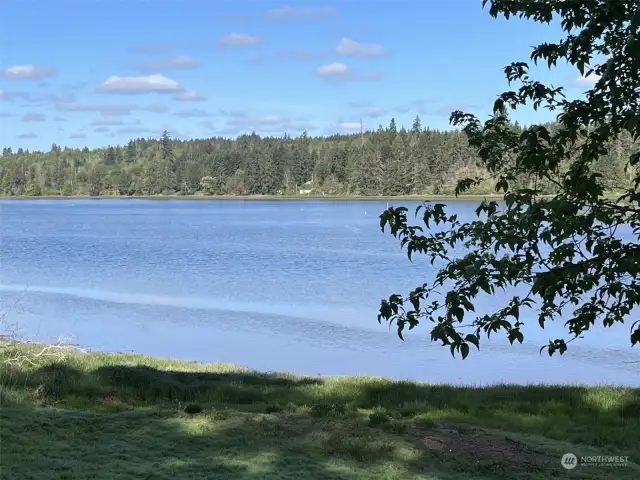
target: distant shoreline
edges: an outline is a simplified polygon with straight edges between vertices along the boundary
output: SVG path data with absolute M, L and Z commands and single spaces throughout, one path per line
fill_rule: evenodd
M 389 201 L 394 200 L 411 201 L 444 200 L 462 201 L 466 200 L 501 199 L 503 195 L 461 195 L 457 197 L 453 195 L 416 195 L 394 196 L 373 196 L 339 195 L 313 196 L 309 195 L 248 195 L 244 196 L 238 195 L 159 195 L 147 196 L 143 195 L 125 196 L 112 195 L 104 196 L 97 196 L 78 195 L 74 196 L 0 196 L 0 200 L 98 200 L 121 199 L 168 200 L 181 200 L 210 201 L 222 200 L 277 201 L 308 201 L 313 200 L 336 201 Z

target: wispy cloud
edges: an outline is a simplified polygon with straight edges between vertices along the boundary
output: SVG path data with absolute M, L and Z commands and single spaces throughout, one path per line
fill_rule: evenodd
M 387 115 L 388 112 L 387 109 L 381 107 L 371 106 L 372 107 L 368 107 L 364 108 L 362 112 L 363 116 L 371 118 L 377 118 L 382 116 Z
M 225 46 L 253 46 L 262 43 L 262 39 L 260 37 L 247 34 L 243 33 L 231 33 L 220 38 L 218 43 Z
M 162 132 L 158 129 L 150 129 L 142 127 L 125 127 L 117 130 L 115 133 L 120 134 L 129 134 L 134 135 L 147 134 L 160 135 Z
M 155 113 L 163 113 L 169 110 L 166 106 L 161 104 L 147 105 L 146 106 L 140 105 L 122 104 L 124 105 L 114 104 L 61 104 L 57 105 L 57 110 L 65 112 L 75 112 L 80 113 L 95 112 L 99 113 L 103 116 L 122 116 L 129 115 L 134 111 L 143 111 Z
M 377 72 L 361 73 L 350 68 L 346 64 L 339 62 L 334 62 L 329 64 L 323 65 L 316 69 L 316 76 L 324 79 L 328 81 L 337 82 L 362 81 L 362 80 L 375 81 L 379 80 L 380 76 Z
M 369 43 L 360 43 L 344 36 L 334 51 L 339 55 L 357 57 L 377 57 L 386 55 L 387 51 L 386 48 L 379 44 Z
M 273 63 L 274 62 L 287 60 L 302 61 L 319 60 L 326 57 L 326 53 L 309 50 L 304 50 L 282 49 L 270 54 L 254 56 L 254 63 L 259 64 Z
M 132 108 L 132 110 L 137 110 L 150 112 L 155 113 L 165 113 L 168 111 L 168 107 L 165 105 L 159 104 L 155 104 L 153 105 L 145 106 L 141 106 L 136 108 Z
M 174 113 L 176 116 L 184 118 L 208 117 L 212 116 L 213 115 L 209 112 L 199 109 L 189 109 L 187 110 L 179 111 Z
M 98 127 L 94 129 L 94 132 L 97 133 L 105 133 L 110 131 L 111 130 L 107 127 L 103 127 Z
M 399 113 L 404 113 L 413 112 L 417 114 L 421 114 L 426 115 L 434 113 L 436 109 L 432 106 L 436 103 L 436 99 L 418 99 L 412 101 L 408 104 L 398 106 L 393 109 Z
M 138 53 L 150 54 L 161 53 L 166 53 L 171 51 L 175 48 L 170 44 L 151 44 L 147 45 L 136 47 L 135 51 Z
M 113 117 L 106 116 L 102 116 L 97 119 L 93 120 L 90 125 L 97 126 L 117 126 L 124 125 L 123 121 Z
M 103 93 L 136 94 L 161 93 L 176 93 L 184 90 L 182 86 L 176 81 L 161 74 L 152 74 L 147 76 L 128 76 L 124 77 L 118 76 L 110 76 L 96 88 L 96 92 Z
M 279 114 L 274 113 L 264 114 L 251 114 L 245 111 L 222 111 L 220 114 L 227 117 L 227 126 L 215 130 L 219 133 L 239 134 L 254 131 L 264 134 L 282 134 L 286 132 L 301 132 L 305 130 L 312 130 L 313 126 L 304 119 L 300 118 L 292 118 Z
M 230 23 L 233 22 L 243 22 L 248 20 L 249 16 L 244 13 L 226 13 L 228 14 L 223 14 L 216 17 L 216 20 L 220 22 Z
M 177 55 L 179 56 L 165 58 L 142 63 L 135 66 L 137 70 L 145 72 L 156 72 L 186 69 L 191 69 L 198 66 L 198 62 L 193 57 L 186 55 Z
M 97 112 L 103 115 L 117 116 L 120 115 L 129 115 L 133 108 L 129 105 L 101 104 L 72 104 L 66 105 L 62 104 L 57 106 L 57 109 L 61 111 L 72 112 Z
M 68 137 L 71 139 L 81 139 L 86 138 L 86 135 L 84 133 L 76 132 L 78 133 L 73 133 Z
M 38 135 L 32 132 L 26 132 L 24 133 L 23 133 L 16 135 L 16 138 L 23 139 L 34 139 L 38 138 Z
M 207 97 L 198 92 L 194 90 L 189 90 L 184 92 L 179 93 L 174 96 L 173 99 L 179 101 L 190 101 L 199 102 L 206 101 Z
M 0 101 L 12 101 L 18 99 L 22 99 L 24 100 L 30 98 L 30 94 L 26 92 L 7 91 L 0 89 Z
M 28 113 L 24 115 L 23 114 L 22 121 L 25 122 L 42 122 L 46 121 L 46 115 L 41 113 Z
M 338 16 L 338 12 L 334 8 L 328 7 L 291 6 L 285 6 L 283 7 L 275 8 L 268 10 L 266 14 L 267 18 L 280 21 L 293 20 L 315 20 L 335 18 Z
M 52 67 L 46 66 L 24 65 L 16 65 L 5 68 L 0 72 L 0 76 L 8 79 L 23 80 L 30 80 L 39 79 L 55 75 L 56 71 Z
M 72 103 L 76 101 L 76 96 L 74 92 L 70 90 L 59 93 L 52 93 L 39 96 L 33 96 L 29 98 L 30 103 L 36 106 L 48 105 L 53 104 L 57 104 Z

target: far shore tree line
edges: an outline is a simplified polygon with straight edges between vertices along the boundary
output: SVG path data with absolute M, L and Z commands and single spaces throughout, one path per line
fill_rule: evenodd
M 393 118 L 387 126 L 359 134 L 312 137 L 305 133 L 297 137 L 261 137 L 254 133 L 231 139 L 219 137 L 184 141 L 174 140 L 167 131 L 161 138 L 133 139 L 125 145 L 94 149 L 63 148 L 55 143 L 48 152 L 4 148 L 0 160 L 0 194 L 7 196 L 60 196 L 83 195 L 98 196 L 121 195 L 303 195 L 307 194 L 385 196 L 453 194 L 459 180 L 468 177 L 487 177 L 465 194 L 495 194 L 494 186 L 475 149 L 469 146 L 467 136 L 459 130 L 435 130 L 423 127 L 420 118 L 416 117 L 410 130 L 397 127 Z M 626 158 L 639 147 L 629 134 L 616 140 L 592 167 L 599 172 L 606 191 L 627 188 L 634 172 L 625 171 Z M 554 181 L 538 181 L 536 187 L 541 193 L 554 194 L 556 190 Z M 532 186 L 532 177 L 523 174 L 516 180 L 519 187 Z M 510 128 L 519 133 L 525 130 L 515 122 Z

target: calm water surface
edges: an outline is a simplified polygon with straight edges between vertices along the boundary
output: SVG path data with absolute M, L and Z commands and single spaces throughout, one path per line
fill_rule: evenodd
M 533 321 L 524 344 L 511 347 L 501 338 L 493 339 L 464 361 L 452 358 L 448 351 L 429 341 L 426 327 L 411 332 L 403 343 L 387 325 L 378 325 L 376 315 L 380 299 L 392 293 L 403 293 L 434 275 L 434 268 L 422 259 L 410 264 L 392 236 L 380 233 L 378 216 L 387 202 L 260 201 L 38 200 L 0 202 L 0 296 L 9 321 L 18 322 L 25 336 L 45 341 L 67 336 L 86 347 L 111 351 L 130 351 L 202 361 L 232 362 L 258 369 L 313 374 L 370 374 L 429 381 L 473 384 L 546 382 L 640 384 L 637 365 L 628 363 L 639 359 L 638 350 L 629 346 L 628 327 L 600 330 L 574 343 L 564 358 L 539 356 L 539 348 L 563 329 L 559 322 L 541 331 Z M 470 219 L 478 202 L 450 202 L 449 207 L 463 219 Z M 481 309 L 497 307 L 501 297 L 485 298 Z

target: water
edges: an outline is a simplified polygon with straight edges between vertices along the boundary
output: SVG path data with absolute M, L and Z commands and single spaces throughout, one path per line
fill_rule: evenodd
M 410 264 L 392 236 L 380 233 L 378 216 L 388 202 L 264 201 L 41 200 L 0 202 L 0 296 L 9 321 L 20 325 L 23 336 L 48 341 L 64 336 L 86 347 L 110 351 L 129 351 L 201 361 L 231 362 L 262 370 L 286 371 L 304 374 L 370 374 L 405 379 L 468 384 L 549 382 L 640 385 L 637 363 L 639 350 L 629 347 L 628 326 L 594 332 L 574 343 L 564 357 L 539 356 L 539 347 L 563 331 L 560 322 L 542 330 L 532 324 L 523 345 L 510 346 L 501 338 L 493 339 L 464 361 L 428 340 L 427 326 L 408 333 L 403 343 L 386 324 L 379 325 L 375 319 L 380 300 L 392 293 L 405 293 L 435 273 L 425 258 Z M 477 203 L 457 201 L 448 205 L 463 219 L 471 218 Z M 496 300 L 486 299 L 482 309 L 496 306 Z

